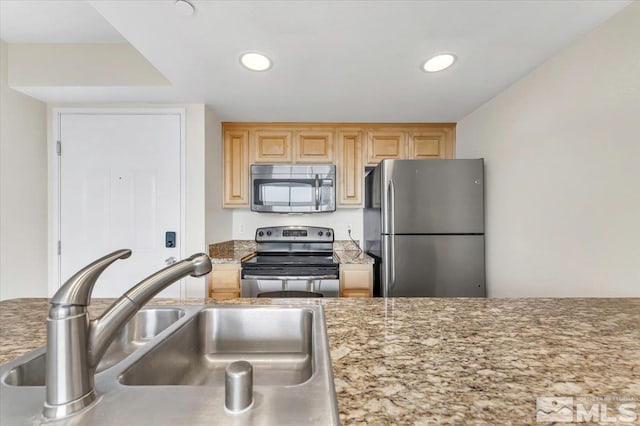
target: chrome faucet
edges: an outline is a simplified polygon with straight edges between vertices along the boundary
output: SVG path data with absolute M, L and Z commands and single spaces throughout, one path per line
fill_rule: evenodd
M 136 313 L 145 304 L 159 292 L 176 281 L 190 275 L 195 277 L 205 275 L 211 271 L 211 261 L 207 255 L 200 253 L 173 264 L 149 276 L 128 291 L 108 308 L 99 319 L 90 320 L 87 309 L 95 282 L 103 271 L 116 260 L 129 258 L 131 250 L 125 249 L 116 251 L 95 261 L 72 276 L 57 292 L 50 301 L 50 308 L 47 323 L 46 380 L 46 396 L 42 415 L 50 419 L 59 419 L 75 413 L 90 405 L 97 397 L 94 387 L 94 373 L 99 362 L 117 333 Z

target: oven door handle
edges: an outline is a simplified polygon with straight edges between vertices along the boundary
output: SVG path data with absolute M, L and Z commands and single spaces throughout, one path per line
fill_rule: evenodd
M 320 185 L 319 176 L 317 173 L 315 176 L 315 210 L 319 210 L 320 202 Z
M 329 275 L 304 276 L 283 276 L 261 275 L 246 275 L 242 278 L 246 279 L 269 280 L 281 280 L 279 281 L 285 280 L 290 281 L 301 280 L 305 280 L 310 281 L 308 280 L 329 279 L 336 279 L 339 277 L 334 274 Z

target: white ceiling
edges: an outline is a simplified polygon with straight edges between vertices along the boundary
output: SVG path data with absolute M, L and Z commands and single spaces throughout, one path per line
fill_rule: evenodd
M 0 0 L 0 38 L 9 43 L 126 43 L 125 39 L 86 1 L 76 0 L 59 1 L 55 0 Z
M 109 24 L 148 59 L 173 85 L 173 89 L 115 90 L 84 90 L 77 88 L 35 88 L 31 94 L 48 101 L 105 102 L 203 102 L 209 104 L 223 120 L 244 121 L 430 122 L 457 121 L 590 30 L 629 4 L 631 0 L 575 1 L 251 1 L 193 1 L 196 11 L 192 16 L 179 15 L 172 0 L 113 1 L 97 0 L 90 2 Z M 57 30 L 50 24 L 44 41 L 80 41 L 92 38 L 86 26 L 79 29 L 68 19 Z M 239 64 L 239 55 L 246 50 L 262 51 L 272 58 L 274 65 L 268 72 L 258 73 L 247 71 Z M 426 58 L 441 51 L 455 52 L 459 59 L 450 70 L 427 75 L 419 68 Z M 44 26 L 30 23 L 31 16 L 15 15 L 23 21 L 19 29 L 7 30 L 7 41 L 27 39 L 27 32 L 44 34 Z M 5 20 L 13 22 L 16 6 L 7 7 L 2 0 L 2 38 Z M 96 41 L 108 41 L 108 33 L 96 29 Z M 88 5 L 79 0 L 71 3 L 85 11 Z M 38 1 L 29 6 L 38 9 L 37 3 L 66 3 L 62 2 Z

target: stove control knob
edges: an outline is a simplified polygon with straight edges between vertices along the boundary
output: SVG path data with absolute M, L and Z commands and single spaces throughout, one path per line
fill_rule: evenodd
M 331 232 L 328 231 L 326 234 L 327 237 L 331 237 Z
M 258 234 L 261 238 L 264 234 L 264 232 L 263 231 L 259 231 Z
M 319 235 L 320 237 L 323 235 L 323 231 L 319 231 L 318 233 L 318 237 Z
M 272 234 L 272 232 L 270 231 L 268 231 L 266 232 L 267 236 L 271 236 Z

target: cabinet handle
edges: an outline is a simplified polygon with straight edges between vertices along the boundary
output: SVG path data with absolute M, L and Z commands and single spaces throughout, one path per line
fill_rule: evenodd
M 395 234 L 394 229 L 395 217 L 394 213 L 395 207 L 395 193 L 394 182 L 390 179 L 388 182 L 388 200 L 389 200 L 387 208 L 388 216 L 389 220 L 388 231 L 390 235 L 390 242 L 389 246 L 390 260 L 389 270 L 390 274 L 390 289 L 394 289 L 396 280 L 395 263 Z

